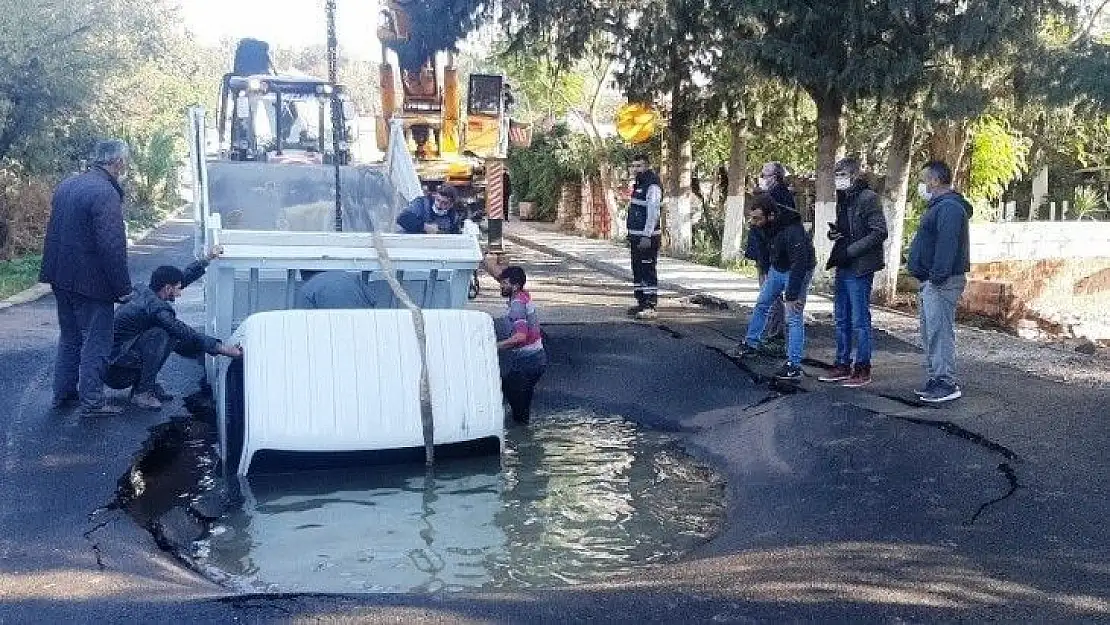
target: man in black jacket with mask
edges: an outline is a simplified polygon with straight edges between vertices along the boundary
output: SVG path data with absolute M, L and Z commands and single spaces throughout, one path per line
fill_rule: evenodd
M 837 199 L 837 222 L 829 224 L 828 238 L 835 242 L 826 268 L 835 270 L 835 285 L 834 312 L 837 350 L 834 368 L 818 379 L 823 382 L 841 382 L 844 387 L 857 388 L 871 383 L 872 331 L 870 301 L 875 272 L 884 268 L 883 244 L 887 237 L 887 225 L 879 196 L 869 188 L 858 160 L 846 157 L 837 163 L 834 171 Z M 852 355 L 853 342 L 855 346 L 854 363 Z
M 767 242 L 770 266 L 767 277 L 762 287 L 743 343 L 738 350 L 740 356 L 745 357 L 758 353 L 772 303 L 781 298 L 784 303 L 788 327 L 787 346 L 787 362 L 776 375 L 777 379 L 794 382 L 800 381 L 803 376 L 801 365 L 805 345 L 804 308 L 809 286 L 816 263 L 814 247 L 798 212 L 781 207 L 766 193 L 754 197 L 749 213 L 752 225 L 759 229 Z
M 631 253 L 631 263 L 637 304 L 628 310 L 628 314 L 642 320 L 655 319 L 658 296 L 657 262 L 661 241 L 661 230 L 660 215 L 662 196 L 661 182 L 658 176 L 650 167 L 647 155 L 637 155 L 631 162 L 630 170 L 635 179 L 626 222 Z

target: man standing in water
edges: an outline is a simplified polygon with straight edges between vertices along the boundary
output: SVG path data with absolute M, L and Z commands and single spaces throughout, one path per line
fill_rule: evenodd
M 530 422 L 530 409 L 535 387 L 545 370 L 547 362 L 536 308 L 529 293 L 525 290 L 526 274 L 522 267 L 500 265 L 496 255 L 487 255 L 483 264 L 487 271 L 500 282 L 502 296 L 508 298 L 508 307 L 506 315 L 495 320 L 503 394 L 510 407 L 514 421 L 526 424 Z

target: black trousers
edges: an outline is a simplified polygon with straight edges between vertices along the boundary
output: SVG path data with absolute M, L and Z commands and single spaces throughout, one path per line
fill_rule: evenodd
M 530 410 L 535 387 L 546 368 L 541 366 L 522 370 L 505 373 L 502 378 L 502 391 L 503 395 L 510 406 L 512 418 L 517 422 L 527 424 L 530 420 Z
M 135 394 L 145 393 L 154 391 L 158 373 L 172 352 L 189 359 L 201 359 L 204 353 L 200 341 L 177 341 L 171 338 L 167 331 L 159 327 L 154 327 L 141 334 L 128 351 L 117 358 L 108 367 L 103 380 L 106 385 L 115 389 L 133 388 Z
M 661 241 L 661 235 L 650 236 L 651 244 L 647 250 L 639 248 L 640 236 L 630 235 L 631 263 L 635 295 L 638 305 L 643 308 L 656 308 L 658 298 L 658 286 L 657 263 Z

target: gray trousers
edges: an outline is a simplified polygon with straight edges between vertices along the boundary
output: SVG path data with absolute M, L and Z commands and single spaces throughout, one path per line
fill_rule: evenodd
M 920 328 L 925 354 L 925 367 L 927 379 L 936 379 L 949 384 L 957 384 L 956 369 L 956 345 L 955 322 L 957 304 L 966 286 L 966 277 L 962 274 L 949 277 L 940 287 L 926 281 L 920 290 L 919 297 Z
M 204 353 L 199 341 L 176 341 L 170 337 L 167 331 L 159 327 L 154 327 L 140 334 L 128 351 L 121 355 L 107 367 L 103 383 L 114 389 L 132 388 L 134 394 L 154 392 L 157 376 L 172 352 L 186 358 L 200 360 Z
M 112 345 L 114 310 L 114 303 L 107 301 L 95 300 L 64 289 L 54 288 L 60 335 L 55 366 L 53 392 L 55 401 L 79 398 L 85 407 L 95 407 L 101 405 L 104 401 L 102 380 Z

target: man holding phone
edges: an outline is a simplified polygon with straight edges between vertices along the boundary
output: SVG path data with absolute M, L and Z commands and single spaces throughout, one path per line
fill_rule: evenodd
M 837 349 L 834 368 L 818 379 L 823 382 L 838 382 L 849 388 L 858 388 L 871 383 L 872 328 L 870 302 L 875 272 L 884 267 L 883 244 L 888 235 L 885 217 L 879 196 L 870 189 L 858 160 L 846 157 L 836 164 L 834 174 L 837 198 L 837 221 L 829 223 L 828 238 L 835 243 L 826 269 L 835 269 L 834 317 Z

